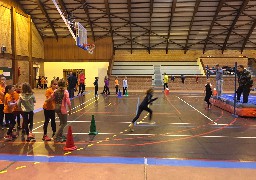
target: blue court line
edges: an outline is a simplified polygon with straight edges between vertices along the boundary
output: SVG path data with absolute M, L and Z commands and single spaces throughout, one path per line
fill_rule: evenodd
M 11 161 L 15 161 L 38 162 L 51 162 L 74 163 L 96 163 L 123 164 L 144 164 L 148 165 L 171 166 L 180 166 L 195 167 L 218 168 L 233 168 L 252 169 L 256 169 L 256 162 L 243 162 L 223 161 L 201 160 L 187 160 L 171 159 L 149 158 L 143 158 L 109 157 L 92 157 L 70 156 L 36 156 L 14 155 L 7 155 L 1 154 L 0 156 L 0 160 Z

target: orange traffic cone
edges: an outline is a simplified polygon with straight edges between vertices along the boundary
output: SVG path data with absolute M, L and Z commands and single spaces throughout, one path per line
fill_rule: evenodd
M 166 88 L 164 92 L 166 94 L 164 95 L 169 95 L 169 88 Z
M 215 87 L 213 90 L 213 96 L 217 96 L 218 92 L 217 94 L 217 91 Z
M 72 132 L 71 126 L 69 126 L 68 131 L 66 144 L 64 148 L 62 149 L 65 151 L 70 151 L 78 149 L 76 148 L 78 147 L 74 145 L 74 142 Z

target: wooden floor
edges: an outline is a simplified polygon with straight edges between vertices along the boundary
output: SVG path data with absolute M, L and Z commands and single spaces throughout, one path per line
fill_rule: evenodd
M 100 179 L 215 179 L 255 179 L 256 171 L 256 147 L 255 136 L 256 120 L 251 118 L 234 118 L 230 114 L 215 107 L 210 110 L 205 109 L 203 100 L 205 96 L 200 92 L 172 92 L 166 97 L 161 91 L 154 94 L 159 98 L 151 107 L 154 113 L 152 118 L 157 123 L 151 126 L 148 122 L 148 115 L 145 111 L 139 119 L 134 132 L 128 132 L 128 126 L 135 115 L 138 102 L 142 101 L 144 93 L 140 91 L 129 92 L 129 96 L 119 98 L 114 95 L 106 96 L 101 95 L 95 100 L 92 89 L 87 89 L 86 95 L 77 97 L 72 100 L 73 113 L 68 118 L 68 124 L 72 127 L 74 140 L 77 150 L 68 152 L 62 150 L 66 143 L 42 142 L 44 116 L 41 108 L 44 100 L 44 90 L 35 90 L 37 102 L 34 123 L 34 132 L 36 136 L 36 142 L 32 143 L 25 142 L 21 135 L 13 142 L 4 142 L 3 137 L 6 130 L 0 132 L 0 179 L 28 178 L 39 179 L 53 178 L 58 179 L 87 179 L 91 178 Z M 92 114 L 95 116 L 97 130 L 99 134 L 95 136 L 87 134 L 90 128 Z M 51 136 L 51 128 L 49 123 L 48 131 Z M 56 118 L 57 125 L 60 123 Z

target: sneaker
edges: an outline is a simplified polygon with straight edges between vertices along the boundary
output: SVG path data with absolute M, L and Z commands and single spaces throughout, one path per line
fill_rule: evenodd
M 33 138 L 35 137 L 33 133 L 32 135 L 32 131 L 31 133 L 30 131 L 28 137 Z
M 150 119 L 149 124 L 152 125 L 156 124 L 156 122 L 151 120 Z
M 30 142 L 31 138 L 27 137 L 26 141 L 29 142 Z
M 55 135 L 55 132 L 53 132 L 52 137 L 52 139 Z
M 13 140 L 12 136 L 8 135 L 7 135 L 3 138 L 7 141 L 12 141 Z
M 15 133 L 13 133 L 11 134 L 12 138 L 17 138 L 19 136 Z
M 131 132 L 134 132 L 134 124 L 132 122 L 129 126 Z
M 47 135 L 44 135 L 42 139 L 44 141 L 51 141 L 51 137 L 50 139 Z

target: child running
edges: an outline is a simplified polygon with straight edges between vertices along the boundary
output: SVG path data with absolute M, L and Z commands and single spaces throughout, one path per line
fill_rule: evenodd
M 69 94 L 67 90 L 65 90 L 65 81 L 62 79 L 61 78 L 58 82 L 58 89 L 54 91 L 54 92 L 51 97 L 45 101 L 47 102 L 53 99 L 54 99 L 55 103 L 55 111 L 57 114 L 60 120 L 60 127 L 57 132 L 54 138 L 56 142 L 62 142 L 66 141 L 66 137 L 63 134 L 63 130 L 67 124 L 67 114 L 71 114 L 71 103 L 69 98 Z M 69 110 L 68 112 L 67 110 L 67 106 Z
M 23 115 L 24 127 L 23 127 L 27 136 L 26 142 L 33 141 L 35 141 L 35 138 L 33 134 L 32 135 L 33 125 L 33 121 L 34 111 L 33 113 L 34 107 L 34 103 L 36 103 L 36 100 L 31 87 L 29 83 L 23 83 L 22 86 L 22 92 L 18 101 L 18 107 L 22 109 Z M 28 126 L 29 123 L 29 128 Z
M 11 85 L 7 85 L 5 88 L 4 106 L 4 110 L 6 122 L 9 122 L 9 128 L 7 132 L 7 134 L 4 138 L 5 140 L 10 141 L 11 141 L 17 137 L 18 136 L 13 133 L 13 129 L 15 125 L 15 119 L 13 111 L 15 106 L 16 106 L 17 102 L 14 99 L 14 95 L 13 97 L 14 91 L 14 87 Z
M 132 122 L 129 126 L 131 132 L 135 131 L 134 130 L 134 124 L 139 117 L 143 110 L 144 110 L 150 113 L 149 119 L 150 119 L 150 124 L 154 124 L 156 122 L 151 121 L 152 120 L 152 116 L 153 112 L 148 106 L 150 104 L 154 101 L 158 99 L 158 97 L 152 99 L 154 91 L 153 88 L 151 88 L 146 91 L 146 95 L 144 99 L 140 105 L 139 104 L 139 108 L 136 116 L 132 121 Z
M 44 126 L 43 125 L 44 134 L 42 140 L 45 141 L 51 141 L 51 137 L 50 139 L 47 135 L 47 129 L 49 121 L 51 120 L 51 126 L 53 133 L 52 138 L 55 135 L 56 131 L 55 113 L 55 101 L 53 100 L 48 100 L 50 101 L 45 102 L 43 106 L 45 119 Z M 46 99 L 50 98 L 53 93 L 56 88 L 57 90 L 57 79 L 56 81 L 55 79 L 51 81 L 51 87 L 47 89 L 45 94 L 46 98 Z
M 210 100 L 210 98 L 212 95 L 212 89 L 211 88 L 212 84 L 211 86 L 210 81 L 211 80 L 207 79 L 207 84 L 205 86 L 205 92 L 206 94 L 204 99 L 207 103 L 207 108 L 210 109 L 211 109 L 212 104 L 211 104 L 209 100 Z

